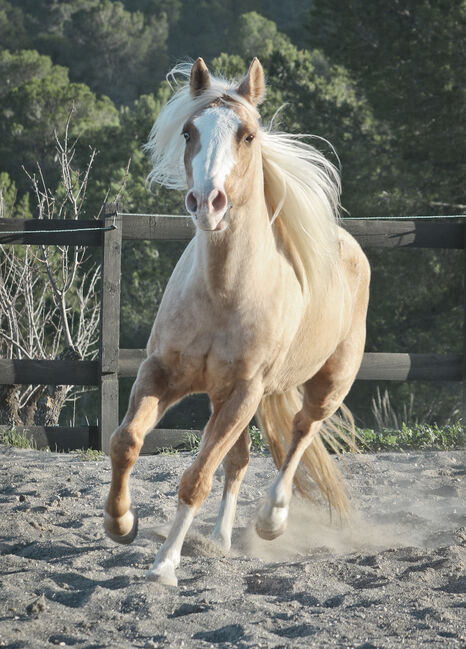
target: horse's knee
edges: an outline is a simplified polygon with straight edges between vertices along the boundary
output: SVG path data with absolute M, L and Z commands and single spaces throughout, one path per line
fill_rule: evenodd
M 308 411 L 305 407 L 294 416 L 293 422 L 293 426 L 292 431 L 294 436 L 300 437 L 304 436 L 308 433 L 312 423 L 312 420 Z
M 110 441 L 110 456 L 113 463 L 119 466 L 124 466 L 133 465 L 136 461 L 142 446 L 143 441 L 140 435 L 136 431 L 132 430 L 127 426 L 122 425 L 112 434 Z
M 309 406 L 309 415 L 313 421 L 322 421 L 326 419 L 335 413 L 338 409 L 344 399 L 337 396 L 330 395 L 322 399 L 317 402 L 313 403 Z
M 307 388 L 303 404 L 303 410 L 297 415 L 306 420 L 308 429 L 311 424 L 316 421 L 322 421 L 335 413 L 343 400 L 343 398 L 346 393 L 339 389 L 329 381 L 318 380 L 311 384 Z
M 198 509 L 207 497 L 210 491 L 212 483 L 212 476 L 203 471 L 197 471 L 194 467 L 190 467 L 184 472 L 179 485 L 179 501 L 192 507 Z

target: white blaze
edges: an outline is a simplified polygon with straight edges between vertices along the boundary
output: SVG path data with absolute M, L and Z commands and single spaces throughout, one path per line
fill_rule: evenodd
M 205 111 L 193 121 L 200 135 L 200 149 L 192 160 L 193 188 L 205 195 L 209 194 L 212 189 L 223 189 L 225 180 L 235 163 L 233 145 L 233 140 L 240 124 L 240 120 L 234 111 L 226 107 L 212 107 Z

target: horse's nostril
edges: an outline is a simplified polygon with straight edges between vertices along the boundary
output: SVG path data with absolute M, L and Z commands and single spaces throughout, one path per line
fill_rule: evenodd
M 198 205 L 198 202 L 196 197 L 193 191 L 191 190 L 187 193 L 186 200 L 186 205 L 188 212 L 193 213 L 191 214 L 196 213 Z
M 218 212 L 224 209 L 226 205 L 227 201 L 226 195 L 220 190 L 214 190 L 210 196 L 212 206 L 216 212 Z

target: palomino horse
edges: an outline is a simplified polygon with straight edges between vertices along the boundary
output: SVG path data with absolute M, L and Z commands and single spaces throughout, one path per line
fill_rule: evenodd
M 185 250 L 169 281 L 147 345 L 147 358 L 141 365 L 131 395 L 128 412 L 111 439 L 112 482 L 105 508 L 105 528 L 111 539 L 128 544 L 137 536 L 137 516 L 130 506 L 129 475 L 141 449 L 145 433 L 152 429 L 167 408 L 189 393 L 208 393 L 212 406 L 199 453 L 181 478 L 177 513 L 170 533 L 158 552 L 148 578 L 176 586 L 176 572 L 183 542 L 194 516 L 210 491 L 213 475 L 223 459 L 226 483 L 213 537 L 225 550 L 229 549 L 238 493 L 249 459 L 248 423 L 256 413 L 280 470 L 257 514 L 257 534 L 270 540 L 284 531 L 294 482 L 306 494 L 316 482 L 332 507 L 344 515 L 349 507 L 339 473 L 322 440 L 337 446 L 337 437 L 322 423 L 338 409 L 354 381 L 363 354 L 370 270 L 358 243 L 337 224 L 340 185 L 337 170 L 316 150 L 298 137 L 261 128 L 256 107 L 264 95 L 263 66 L 254 58 L 246 77 L 238 84 L 211 77 L 202 58 L 192 66 L 178 66 L 177 71 L 190 79 L 171 98 L 156 120 L 147 146 L 154 166 L 149 178 L 172 188 L 188 188 L 186 206 L 196 225 L 196 235 Z

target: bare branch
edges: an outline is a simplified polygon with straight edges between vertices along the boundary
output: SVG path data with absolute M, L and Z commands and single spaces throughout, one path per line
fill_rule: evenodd
M 43 245 L 38 248 L 27 246 L 16 252 L 14 247 L 0 247 L 0 268 L 0 349 L 8 358 L 96 358 L 99 350 L 100 304 L 98 289 L 100 278 L 100 266 L 94 263 L 84 247 L 52 246 Z M 91 173 L 97 153 L 94 148 L 90 148 L 88 160 L 81 171 L 75 166 L 77 138 L 73 142 L 70 135 L 74 106 L 68 116 L 62 138 L 55 134 L 57 155 L 60 173 L 60 187 L 51 192 L 39 162 L 33 172 L 24 170 L 30 182 L 36 205 L 38 219 L 79 219 L 85 210 Z M 72 386 L 16 386 L 2 403 L 11 403 L 11 419 L 31 423 L 57 423 L 60 411 L 66 401 L 77 400 L 84 389 Z M 117 201 L 125 187 L 129 174 L 130 160 L 116 197 Z M 97 214 L 99 219 L 109 195 L 108 190 Z

